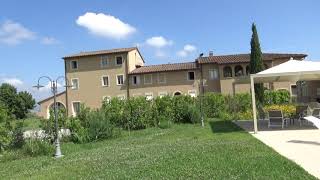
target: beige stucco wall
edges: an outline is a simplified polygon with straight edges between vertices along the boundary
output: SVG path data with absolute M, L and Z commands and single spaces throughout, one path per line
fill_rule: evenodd
M 67 91 L 68 101 L 68 113 L 71 117 L 73 113 L 72 102 L 78 102 L 83 103 L 92 108 L 100 108 L 104 97 L 117 97 L 121 95 L 127 98 L 128 88 L 130 97 L 139 96 L 146 96 L 146 94 L 152 93 L 153 97 L 157 97 L 161 93 L 165 92 L 169 95 L 173 95 L 176 91 L 186 95 L 191 91 L 196 91 L 197 96 L 199 93 L 199 85 L 201 74 L 200 70 L 202 67 L 202 74 L 204 81 L 204 92 L 220 92 L 224 94 L 230 94 L 237 93 L 250 92 L 250 84 L 237 84 L 233 86 L 234 80 L 242 78 L 247 78 L 249 76 L 235 77 L 235 67 L 238 65 L 242 66 L 244 73 L 246 73 L 246 68 L 249 63 L 242 63 L 221 65 L 215 64 L 202 64 L 197 70 L 190 70 L 195 72 L 195 81 L 190 81 L 187 79 L 189 70 L 177 71 L 165 72 L 166 78 L 166 83 L 158 83 L 158 73 L 152 73 L 152 84 L 144 84 L 144 74 L 140 74 L 140 85 L 132 85 L 132 75 L 125 75 L 135 69 L 137 65 L 145 65 L 142 58 L 137 50 L 133 50 L 128 53 L 119 53 L 107 55 L 109 62 L 108 67 L 102 68 L 100 64 L 101 56 L 92 56 L 69 59 L 65 60 L 66 66 L 66 76 L 70 81 L 74 78 L 79 78 L 79 90 L 73 90 L 69 87 Z M 275 89 L 286 89 L 290 91 L 291 85 L 296 83 L 294 82 L 275 82 L 271 87 Z M 217 69 L 219 74 L 219 78 L 214 80 L 209 79 L 209 69 Z M 264 62 L 268 67 L 272 67 L 288 60 L 289 59 L 282 59 L 278 60 Z M 229 65 L 232 69 L 232 77 L 223 77 L 223 68 Z M 52 104 L 53 100 L 51 99 L 41 104 L 43 109 L 40 114 L 42 116 L 46 116 L 46 108 L 48 104 Z M 116 83 L 116 75 L 123 74 L 125 78 L 123 85 L 119 86 Z M 70 60 L 78 60 L 78 70 L 70 70 Z M 102 87 L 102 76 L 109 76 L 109 87 Z M 124 63 L 120 66 L 116 66 L 115 59 L 120 54 L 123 58 Z M 127 86 L 127 82 L 129 79 L 129 89 Z M 268 83 L 265 87 L 269 87 Z
M 144 63 L 143 59 L 138 51 L 139 50 L 133 50 L 129 52 L 128 53 L 128 60 L 129 58 L 128 65 L 129 65 L 128 68 L 129 72 L 133 71 L 136 67 L 136 65 L 138 65 L 143 66 L 144 64 Z
M 201 78 L 200 77 L 200 73 L 199 70 L 185 70 L 187 71 L 179 71 L 165 72 L 166 79 L 166 83 L 159 83 L 158 80 L 158 74 L 160 73 L 151 73 L 152 77 L 152 84 L 145 84 L 144 81 L 144 74 L 139 75 L 141 80 L 140 85 L 133 85 L 132 82 L 132 77 L 133 75 L 130 76 L 130 95 L 131 97 L 138 96 L 145 96 L 147 92 L 148 93 L 152 93 L 154 98 L 158 96 L 160 92 L 165 92 L 169 95 L 173 95 L 176 92 L 181 92 L 181 94 L 183 94 L 187 95 L 189 90 L 195 90 L 197 95 L 199 91 L 199 87 L 197 79 Z M 195 81 L 191 81 L 187 79 L 189 71 L 194 71 L 195 73 Z
M 202 73 L 204 84 L 204 93 L 207 92 L 221 92 L 220 83 L 220 79 L 219 66 L 216 64 L 203 64 L 202 67 Z M 209 70 L 214 70 L 212 69 L 217 69 L 218 71 L 219 76 L 218 79 L 213 80 L 208 77 L 210 77 L 209 72 Z
M 47 119 L 48 117 L 49 119 L 49 108 L 53 103 L 54 102 L 53 97 L 51 98 L 46 100 L 42 102 L 41 101 L 40 107 L 40 111 L 36 114 L 39 116 Z M 66 109 L 66 95 L 64 92 L 63 94 L 59 94 L 56 98 L 56 101 L 59 102 L 65 106 Z
M 220 76 L 221 93 L 226 94 L 233 94 L 233 92 L 237 93 L 241 93 L 250 92 L 250 84 L 235 84 L 233 88 L 233 84 L 235 81 L 235 79 L 245 78 L 249 78 L 249 76 L 236 77 L 235 74 L 235 68 L 237 65 L 241 65 L 244 71 L 245 74 L 246 70 L 246 66 L 250 65 L 248 63 L 240 63 L 236 64 L 231 64 L 221 65 L 219 66 Z M 293 85 L 297 83 L 295 82 L 274 82 L 273 85 L 269 85 L 269 83 L 265 83 L 264 87 L 269 88 L 276 90 L 281 89 L 285 89 L 291 92 L 291 85 Z M 278 59 L 276 60 L 270 61 L 266 61 L 264 62 L 265 66 L 269 68 L 280 64 L 289 60 L 290 59 Z M 224 77 L 223 74 L 223 68 L 227 66 L 230 66 L 232 69 L 232 77 Z
M 102 68 L 100 64 L 100 60 L 101 56 L 94 56 L 84 57 L 78 58 L 78 70 L 70 70 L 70 63 L 71 59 L 66 60 L 67 70 L 66 77 L 71 81 L 74 77 L 79 79 L 79 90 L 73 90 L 69 87 L 67 91 L 68 95 L 68 101 L 69 115 L 73 114 L 72 102 L 78 102 L 83 103 L 92 108 L 100 108 L 103 100 L 103 97 L 107 96 L 116 97 L 120 95 L 126 96 L 126 82 L 127 78 L 126 75 L 126 71 L 127 53 L 120 53 L 116 54 L 112 54 L 107 56 L 109 62 L 108 67 Z M 102 76 L 109 76 L 109 87 L 102 87 Z M 124 75 L 124 85 L 117 85 L 117 81 L 116 77 L 121 74 Z M 115 60 L 116 56 L 122 56 L 124 62 L 121 66 L 117 66 Z

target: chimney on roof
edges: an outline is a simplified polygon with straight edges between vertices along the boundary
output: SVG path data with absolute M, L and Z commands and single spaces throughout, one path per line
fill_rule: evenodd
M 213 56 L 213 51 L 209 51 L 209 56 Z

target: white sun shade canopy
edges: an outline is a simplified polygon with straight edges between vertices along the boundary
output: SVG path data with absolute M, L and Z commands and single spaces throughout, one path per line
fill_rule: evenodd
M 293 81 L 291 82 L 302 80 L 320 80 L 320 62 L 310 61 L 290 60 L 288 61 L 283 63 L 263 71 L 256 74 L 254 74 L 250 75 L 254 78 L 254 83 L 265 82 L 265 83 L 270 82 Z

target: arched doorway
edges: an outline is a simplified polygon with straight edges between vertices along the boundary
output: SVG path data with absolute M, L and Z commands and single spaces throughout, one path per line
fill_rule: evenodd
M 66 106 L 62 103 L 60 102 L 56 102 L 58 111 L 63 110 L 65 111 L 66 110 Z M 54 103 L 53 103 L 48 107 L 47 112 L 47 117 L 49 120 L 50 116 L 50 112 L 51 110 L 54 111 Z
M 181 92 L 180 91 L 176 91 L 174 94 L 174 96 L 180 96 L 181 94 Z

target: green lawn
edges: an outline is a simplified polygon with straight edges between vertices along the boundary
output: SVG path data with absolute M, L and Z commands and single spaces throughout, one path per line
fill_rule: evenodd
M 6 162 L 0 163 L 0 169 L 1 179 L 77 179 L 81 178 L 86 179 L 200 179 L 316 179 L 294 163 L 281 156 L 271 149 L 237 127 L 230 122 L 218 121 L 212 121 L 202 128 L 197 125 L 175 125 L 168 129 L 164 129 L 152 128 L 139 131 L 131 132 L 130 136 L 125 132 L 121 138 L 99 142 L 79 145 L 79 144 L 66 143 L 62 145 L 62 150 L 65 156 L 61 159 L 56 160 L 51 157 L 44 156 L 35 158 L 27 158 Z

